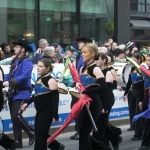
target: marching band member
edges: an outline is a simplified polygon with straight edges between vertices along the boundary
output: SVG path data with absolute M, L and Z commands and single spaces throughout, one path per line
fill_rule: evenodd
M 139 107 L 142 107 L 142 111 L 146 111 L 148 109 L 150 110 L 150 82 L 148 78 L 144 78 L 144 88 L 145 86 L 144 95 L 144 99 L 142 103 L 139 103 Z M 149 130 L 150 124 L 150 118 L 147 118 L 145 121 L 144 131 L 142 139 L 141 148 L 138 150 L 143 150 L 150 149 L 150 128 Z M 150 55 L 149 53 L 146 57 L 146 64 L 148 68 L 149 71 L 150 65 Z M 150 115 L 150 111 L 149 112 Z
M 13 132 L 16 140 L 18 144 L 17 145 L 18 148 L 22 148 L 23 144 L 22 143 L 22 129 L 26 132 L 29 137 L 29 145 L 32 145 L 34 142 L 34 130 L 28 123 L 24 118 L 22 115 L 23 111 L 20 110 L 21 105 L 25 102 L 24 101 L 29 99 L 31 94 L 31 75 L 33 67 L 32 61 L 28 58 L 26 56 L 26 52 L 28 51 L 32 51 L 31 47 L 29 46 L 29 42 L 25 41 L 25 39 L 21 39 L 21 38 L 11 44 L 15 44 L 14 51 L 17 56 L 12 62 L 9 75 L 5 77 L 5 81 L 2 86 L 9 87 L 8 94 L 9 92 L 9 103 L 10 113 L 13 124 Z
M 115 100 L 114 101 L 113 86 L 113 76 L 111 72 L 108 67 L 109 62 L 110 64 L 110 59 L 107 55 L 103 53 L 99 53 L 97 63 L 98 67 L 99 66 L 103 73 L 105 77 L 107 86 L 107 90 L 108 91 L 99 93 L 100 98 L 102 101 L 102 108 L 104 107 L 105 111 L 107 109 L 106 113 L 105 114 L 102 110 L 102 114 L 99 117 L 97 122 L 96 123 L 96 124 L 98 128 L 98 132 L 94 132 L 93 134 L 93 138 L 94 137 L 100 141 L 104 142 L 107 145 L 109 145 L 109 141 L 112 143 L 113 147 L 114 150 L 119 149 L 119 144 L 122 140 L 122 138 L 120 142 L 120 138 L 121 130 L 120 128 L 117 128 L 111 125 L 108 120 L 109 120 L 109 114 L 111 109 L 113 105 Z M 113 133 L 117 132 L 120 134 L 115 134 Z M 112 130 L 116 129 L 115 130 L 115 131 Z
M 98 67 L 102 70 L 102 72 L 104 75 L 107 87 L 107 91 L 99 92 L 99 95 L 102 102 L 102 112 L 99 117 L 96 123 L 97 129 L 98 127 L 98 132 L 93 132 L 93 137 L 97 139 L 98 141 L 102 141 L 103 142 L 107 145 L 109 145 L 109 141 L 106 141 L 105 132 L 106 126 L 110 111 L 111 107 L 110 105 L 111 103 L 112 92 L 113 78 L 111 73 L 108 69 L 107 66 L 108 60 L 107 55 L 103 53 L 99 53 L 97 57 L 97 59 L 96 63 Z
M 144 129 L 142 140 L 141 147 L 140 146 L 139 150 L 146 150 L 150 149 L 150 128 L 149 130 L 150 124 L 150 116 L 149 118 L 150 110 L 150 83 L 149 78 L 145 76 L 144 79 L 144 97 L 143 101 L 139 102 L 139 104 L 138 105 L 140 110 L 142 110 L 142 113 L 138 115 L 137 115 L 133 118 L 133 122 L 134 122 L 141 117 L 145 118 Z M 148 68 L 149 71 L 150 63 L 150 55 L 149 53 L 146 57 L 146 64 Z
M 99 67 L 97 67 L 95 63 L 95 59 L 98 53 L 98 49 L 96 45 L 92 43 L 88 44 L 87 44 L 82 47 L 82 55 L 84 62 L 86 62 L 87 65 L 81 68 L 80 71 L 80 77 L 82 85 L 87 89 L 81 93 L 83 94 L 87 94 L 92 100 L 92 101 L 89 107 L 90 110 L 94 120 L 96 123 L 96 121 L 101 113 L 102 112 L 102 108 L 101 101 L 98 94 L 101 91 L 105 91 L 106 89 L 106 84 L 104 76 Z M 78 121 L 79 137 L 79 150 L 90 150 L 92 149 L 90 139 L 90 134 L 92 130 L 93 126 L 91 122 L 90 118 L 87 111 L 85 107 L 81 110 L 81 111 L 78 117 Z M 79 90 L 80 88 L 80 84 L 76 82 L 76 86 Z M 103 110 L 103 112 L 107 111 L 108 110 Z
M 124 102 L 126 100 L 126 96 L 132 84 L 131 95 L 132 97 L 131 98 L 129 106 L 130 111 L 133 113 L 133 117 L 138 114 L 141 113 L 141 112 L 138 106 L 139 102 L 141 102 L 143 98 L 144 92 L 143 94 L 144 88 L 143 79 L 139 74 L 135 67 L 132 67 L 131 69 L 131 73 L 129 74 L 129 78 L 127 83 L 125 92 L 123 98 Z M 133 137 L 130 139 L 133 141 L 140 140 L 142 137 L 142 121 L 140 118 L 135 124 L 135 133 Z M 141 64 L 142 62 L 142 57 L 140 53 L 135 53 L 132 55 L 132 59 L 138 64 Z
M 76 39 L 77 44 L 78 42 L 78 47 L 80 51 L 80 52 L 77 57 L 76 60 L 76 67 L 78 72 L 81 70 L 79 69 L 85 65 L 85 61 L 84 63 L 83 58 L 81 54 L 82 47 L 87 43 L 92 43 L 92 40 L 90 38 L 84 37 L 80 37 Z M 74 135 L 70 136 L 70 140 L 71 139 L 79 140 L 79 136 L 77 122 L 76 124 L 77 120 L 76 118 L 75 121 L 75 129 L 76 133 Z M 72 107 L 78 100 L 79 99 L 74 96 L 72 96 L 71 107 L 72 109 Z
M 36 111 L 35 122 L 35 143 L 34 150 L 47 150 L 47 139 L 50 126 L 51 126 L 52 122 L 57 122 L 59 118 L 58 115 L 58 106 L 59 98 L 58 87 L 57 83 L 53 77 L 49 73 L 53 71 L 53 67 L 51 64 L 50 60 L 47 58 L 42 58 L 38 63 L 37 68 L 37 72 L 41 75 L 37 80 L 35 84 L 35 94 L 31 97 L 29 101 L 27 101 L 22 105 L 21 109 L 24 111 L 28 105 L 34 102 Z M 64 150 L 64 147 L 66 147 L 55 140 L 53 142 L 48 145 L 49 148 L 53 150 Z

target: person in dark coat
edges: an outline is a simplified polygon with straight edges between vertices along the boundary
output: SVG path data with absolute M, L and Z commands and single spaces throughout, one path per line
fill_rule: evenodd
M 29 100 L 31 95 L 31 75 L 33 67 L 33 65 L 32 61 L 28 58 L 26 56 L 26 52 L 28 51 L 32 51 L 31 47 L 29 46 L 29 42 L 28 42 L 24 39 L 20 38 L 15 42 L 11 43 L 15 45 L 14 50 L 14 51 L 17 56 L 12 62 L 9 74 L 5 77 L 5 81 L 3 84 L 3 86 L 8 87 L 9 99 L 8 98 L 9 102 L 10 113 L 13 124 L 13 131 L 15 139 L 18 144 L 17 145 L 18 148 L 22 148 L 23 147 L 22 140 L 22 129 L 26 132 L 29 138 L 29 145 L 32 145 L 34 142 L 34 130 L 28 123 L 24 118 L 22 115 L 23 111 L 20 110 L 20 108 L 24 102 L 25 101 Z

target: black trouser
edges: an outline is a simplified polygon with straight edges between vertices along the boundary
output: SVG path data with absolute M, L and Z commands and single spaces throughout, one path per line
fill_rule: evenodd
M 150 119 L 142 119 L 145 120 L 144 123 L 144 130 L 142 140 L 141 146 L 143 146 L 150 147 Z M 148 96 L 149 89 L 145 90 L 144 91 L 144 98 L 142 104 L 142 110 L 143 112 L 147 110 L 148 108 L 149 110 L 148 106 L 149 100 L 149 94 Z
M 107 145 L 104 143 L 95 139 L 94 137 L 90 136 L 91 146 L 92 146 L 92 150 L 113 150 L 108 146 L 110 145 Z
M 137 115 L 141 113 L 142 112 L 139 108 L 138 103 L 143 100 L 143 98 L 140 94 L 139 96 L 140 91 L 136 90 L 138 91 L 134 90 L 134 92 L 132 89 L 131 94 L 131 100 L 130 100 L 132 104 L 130 104 L 130 108 L 131 106 L 133 107 L 129 109 L 135 108 L 133 109 L 135 109 L 135 115 Z M 141 138 L 142 137 L 143 127 L 143 121 L 142 123 L 143 119 L 141 118 L 139 118 L 135 123 L 135 132 L 134 137 Z
M 142 140 L 141 146 L 145 146 L 150 147 L 150 119 L 146 119 L 145 122 L 145 126 L 143 135 Z
M 134 123 L 132 123 L 132 120 L 135 115 L 135 111 L 136 107 L 135 108 L 135 103 L 132 102 L 134 101 L 131 101 L 132 96 L 130 95 L 132 94 L 130 89 L 127 96 L 128 97 L 128 101 L 129 113 L 130 123 L 130 127 L 133 127 L 134 129 Z
M 72 99 L 71 104 L 71 108 L 72 110 L 73 105 L 80 99 L 76 97 L 72 95 L 71 94 Z M 77 117 L 75 120 L 75 131 L 78 131 L 77 122 Z
M 37 112 L 35 119 L 35 145 L 34 150 L 47 150 L 47 138 L 51 136 L 49 134 L 48 136 L 49 129 L 51 125 L 53 119 L 52 114 L 53 113 L 47 112 Z M 49 144 L 48 147 L 52 150 L 58 150 L 60 145 L 61 144 L 57 141 L 55 140 Z
M 77 124 L 78 122 L 79 136 L 79 150 L 92 150 L 90 138 L 90 134 L 93 128 L 93 126 L 90 118 L 85 106 L 84 106 L 80 113 L 78 117 Z M 101 106 L 101 102 L 98 95 L 94 95 L 96 96 L 92 96 L 95 98 L 90 98 L 93 100 L 91 104 L 90 103 L 90 108 L 89 108 L 93 117 L 94 121 L 96 122 L 102 110 Z
M 10 149 L 11 147 L 15 142 L 15 140 L 13 140 L 8 136 L 7 136 L 4 132 L 0 141 L 0 145 L 4 148 L 6 149 Z
M 26 134 L 28 134 L 29 137 L 33 137 L 34 133 L 34 130 L 28 123 L 24 118 L 22 115 L 23 111 L 20 109 L 22 105 L 24 102 L 24 100 L 16 100 L 14 101 L 10 100 L 9 103 L 10 113 L 13 125 L 13 131 L 16 142 L 17 141 L 22 144 L 22 128 Z
M 121 135 L 121 133 L 122 133 L 120 128 L 115 127 L 109 123 L 108 119 L 109 115 L 109 113 L 105 114 L 101 114 L 96 123 L 96 124 L 98 128 L 98 132 L 94 132 L 93 135 L 93 137 L 99 141 L 103 142 L 102 143 L 102 146 L 106 148 L 108 148 L 109 142 L 109 141 L 113 144 L 111 145 L 116 145 L 118 143 L 119 139 L 119 135 Z M 100 146 L 100 143 L 99 144 Z
M 108 138 L 108 141 L 110 141 L 114 147 L 119 141 L 119 135 L 121 135 L 121 129 L 113 126 L 109 123 L 108 123 L 105 130 L 105 136 L 107 140 Z M 107 141 L 106 145 L 108 143 Z
M 114 126 L 110 124 L 109 120 L 109 116 L 108 114 L 108 118 L 105 131 L 105 140 L 107 145 L 109 142 L 110 141 L 111 142 L 113 146 L 118 143 L 119 139 L 119 134 L 120 136 L 122 132 L 121 129 Z M 111 103 L 109 111 L 109 115 L 110 113 L 110 112 L 115 102 L 115 98 L 113 92 L 111 98 Z M 109 141 L 106 140 L 107 138 L 108 140 Z
M 107 122 L 109 114 L 110 113 L 102 114 L 102 112 L 98 118 L 97 122 L 96 123 L 97 129 L 98 127 L 98 132 L 93 131 L 95 132 L 93 132 L 93 137 L 97 140 L 103 142 L 107 145 L 108 144 L 109 146 L 109 142 L 106 138 L 105 134 L 105 130 L 107 126 Z
M 133 116 L 134 118 L 136 111 L 136 103 L 135 98 L 134 100 L 131 92 L 131 91 L 130 89 L 127 96 L 128 98 L 128 103 L 129 111 L 130 123 L 130 127 L 135 127 L 135 125 L 136 124 L 132 123 Z
M 98 132 L 94 132 L 93 135 L 93 137 L 99 141 L 103 142 L 102 143 L 103 148 L 105 145 L 105 148 L 108 148 L 109 142 L 109 141 L 114 145 L 118 143 L 119 139 L 119 135 L 122 133 L 120 128 L 115 127 L 110 124 L 108 120 L 109 120 L 109 117 L 110 111 L 115 101 L 113 93 L 111 95 L 111 99 L 109 108 L 108 109 L 108 113 L 104 114 L 101 114 L 98 119 L 96 123 L 97 129 L 98 127 Z

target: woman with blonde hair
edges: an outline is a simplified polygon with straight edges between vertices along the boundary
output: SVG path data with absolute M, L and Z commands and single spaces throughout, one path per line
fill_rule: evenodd
M 88 44 L 86 44 L 83 46 L 81 51 L 84 62 L 86 62 L 86 66 L 82 67 L 80 70 L 80 77 L 82 85 L 87 89 L 81 93 L 83 94 L 87 94 L 92 100 L 89 107 L 90 110 L 94 120 L 96 122 L 98 118 L 102 111 L 102 108 L 101 101 L 98 94 L 99 92 L 107 90 L 106 89 L 106 84 L 104 76 L 102 72 L 99 67 L 95 64 L 95 59 L 98 53 L 98 50 L 96 45 L 92 43 Z M 93 128 L 93 126 L 87 111 L 85 107 L 81 110 L 81 111 L 78 117 L 78 121 L 79 137 L 79 150 L 92 150 L 90 138 L 90 134 Z M 77 87 L 80 91 L 80 83 L 76 83 L 76 89 Z

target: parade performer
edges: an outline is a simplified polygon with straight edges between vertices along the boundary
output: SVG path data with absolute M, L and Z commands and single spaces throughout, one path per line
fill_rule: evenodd
M 80 99 L 73 105 L 72 110 L 66 121 L 59 130 L 53 136 L 52 134 L 52 138 L 48 139 L 48 142 L 50 142 L 59 135 L 61 131 L 66 128 L 66 127 L 72 120 L 78 116 L 78 121 L 77 119 L 79 130 L 79 150 L 91 150 L 90 134 L 91 130 L 92 132 L 93 125 L 89 116 L 89 114 L 84 105 L 90 102 L 91 102 L 90 106 L 89 108 L 93 117 L 94 121 L 96 121 L 100 114 L 102 110 L 101 107 L 101 101 L 98 94 L 100 91 L 106 89 L 106 84 L 105 79 L 100 69 L 96 66 L 95 61 L 94 61 L 97 54 L 98 54 L 98 50 L 96 45 L 91 43 L 92 44 L 87 44 L 83 46 L 82 51 L 83 60 L 88 64 L 82 68 L 81 67 L 80 74 L 80 80 L 74 79 L 79 77 L 73 77 L 73 80 L 78 83 L 76 83 L 76 87 L 82 92 L 82 95 Z M 75 72 L 75 68 L 73 64 L 73 69 L 71 66 L 71 72 Z M 85 87 L 85 89 L 83 92 L 83 87 Z M 76 72 L 74 76 L 78 75 L 77 74 Z M 81 79 L 81 84 L 80 82 Z M 92 103 L 91 101 L 92 98 Z
M 16 145 L 17 143 L 4 133 L 2 131 L 2 134 L 0 138 L 0 144 L 3 148 L 12 150 L 16 150 Z M 4 102 L 3 91 L 2 90 L 3 86 L 4 74 L 2 69 L 0 66 L 0 113 L 2 111 Z
M 120 129 L 113 126 L 114 127 L 111 127 L 110 123 L 109 122 L 109 114 L 112 107 L 114 103 L 113 85 L 113 76 L 111 72 L 110 70 L 109 72 L 108 64 L 110 63 L 110 59 L 107 55 L 103 53 L 99 53 L 97 59 L 97 66 L 99 66 L 103 73 L 104 74 L 107 86 L 107 91 L 101 92 L 99 94 L 100 98 L 102 102 L 102 107 L 104 110 L 97 120 L 96 125 L 98 128 L 98 132 L 94 132 L 93 135 L 96 139 L 103 142 L 107 145 L 109 145 L 109 141 L 112 143 L 113 147 L 113 149 L 115 149 L 119 148 L 120 138 L 119 136 L 121 133 Z M 119 135 L 114 133 L 113 129 L 110 128 L 115 128 L 115 133 L 117 129 L 119 133 Z M 112 71 L 112 68 L 111 69 Z
M 126 96 L 132 84 L 132 88 L 131 91 L 132 97 L 130 102 L 132 103 L 132 107 L 131 104 L 130 105 L 130 107 L 134 108 L 132 109 L 135 109 L 135 115 L 140 114 L 141 112 L 141 111 L 138 106 L 139 102 L 141 102 L 143 98 L 144 94 L 144 88 L 143 79 L 141 75 L 139 74 L 138 70 L 134 67 L 131 68 L 131 73 L 129 74 L 129 78 L 127 83 L 125 92 L 123 98 L 124 102 L 126 100 Z M 133 141 L 140 140 L 142 137 L 142 119 L 139 119 L 135 124 L 135 133 L 133 137 L 130 139 Z M 142 57 L 140 53 L 134 53 L 132 56 L 132 58 L 136 63 L 140 65 L 142 62 Z
M 14 51 L 17 56 L 12 62 L 9 74 L 5 77 L 5 81 L 2 86 L 9 87 L 8 89 L 9 99 L 8 97 L 9 103 L 10 113 L 13 125 L 13 131 L 15 139 L 18 144 L 17 145 L 18 148 L 22 148 L 22 129 L 26 132 L 29 137 L 29 145 L 32 145 L 34 142 L 34 130 L 28 123 L 24 118 L 22 115 L 23 111 L 20 110 L 21 105 L 23 104 L 25 100 L 29 100 L 31 93 L 31 75 L 33 67 L 32 61 L 28 58 L 26 56 L 26 52 L 28 51 L 32 51 L 32 50 L 28 44 L 30 43 L 24 40 L 26 39 L 22 39 L 21 38 L 11 44 L 15 44 Z
M 94 60 L 98 53 L 98 50 L 96 45 L 91 43 L 84 46 L 83 46 L 82 50 L 82 54 L 84 62 L 86 62 L 87 65 L 80 69 L 80 76 L 81 82 L 86 89 L 86 90 L 81 93 L 83 94 L 87 94 L 92 100 L 92 101 L 89 108 L 94 119 L 94 121 L 96 121 L 101 113 L 102 109 L 101 101 L 98 94 L 99 92 L 107 90 L 106 89 L 106 84 L 105 79 L 102 72 L 101 72 L 100 68 L 97 67 Z M 91 146 L 89 139 L 90 138 L 89 136 L 93 126 L 87 112 L 85 106 L 81 111 L 78 117 L 79 137 L 79 150 L 90 150 L 92 149 Z M 80 84 L 76 83 L 77 88 L 80 89 Z M 103 112 L 106 111 L 108 110 L 103 110 Z
M 144 78 L 144 97 L 143 101 L 139 103 L 139 107 L 142 111 L 142 113 L 138 115 L 135 116 L 132 121 L 134 122 L 138 120 L 140 117 L 145 118 L 144 130 L 142 139 L 141 148 L 140 146 L 139 150 L 146 150 L 150 149 L 150 128 L 149 130 L 150 124 L 150 82 L 149 78 L 145 77 Z M 146 58 L 146 64 L 148 68 L 149 71 L 150 63 L 150 54 L 148 54 Z
M 77 56 L 76 59 L 76 67 L 79 74 L 79 72 L 81 67 L 85 66 L 86 64 L 83 60 L 83 58 L 81 54 L 82 47 L 86 44 L 88 43 L 92 43 L 93 42 L 90 38 L 83 36 L 80 37 L 74 40 L 77 42 L 79 51 L 80 51 Z M 74 135 L 70 136 L 70 139 L 73 139 L 78 140 L 79 138 L 78 128 L 77 123 L 77 121 L 78 117 L 75 121 L 75 127 L 76 133 Z M 79 99 L 74 96 L 72 96 L 71 107 L 72 108 L 74 104 L 78 101 L 78 100 Z
M 97 57 L 97 59 L 96 63 L 98 67 L 100 67 L 101 70 L 104 75 L 106 82 L 107 87 L 107 91 L 103 90 L 105 91 L 99 92 L 99 96 L 102 102 L 102 112 L 99 117 L 96 123 L 97 129 L 98 127 L 98 132 L 93 131 L 93 137 L 99 141 L 103 142 L 107 145 L 104 147 L 108 147 L 109 143 L 110 142 L 106 139 L 105 134 L 106 124 L 109 122 L 107 122 L 110 110 L 111 99 L 112 93 L 113 78 L 111 73 L 108 69 L 107 67 L 108 59 L 107 55 L 103 53 L 99 53 Z
M 37 80 L 35 84 L 35 94 L 31 97 L 29 101 L 27 101 L 22 105 L 21 109 L 24 111 L 28 105 L 34 102 L 36 111 L 35 122 L 35 143 L 34 150 L 47 150 L 47 140 L 49 129 L 52 123 L 52 121 L 55 122 L 57 122 L 59 118 L 58 115 L 58 108 L 59 96 L 57 83 L 53 77 L 49 73 L 53 71 L 53 67 L 51 64 L 50 60 L 46 58 L 42 58 L 38 63 L 37 67 L 37 71 L 39 75 L 41 75 Z M 64 150 L 64 146 L 65 145 L 61 144 L 55 140 L 50 144 L 48 146 L 51 150 Z
M 132 58 L 126 57 L 126 59 L 132 63 L 140 73 L 144 76 L 150 77 L 150 71 L 148 70 L 142 65 L 135 63 L 134 60 L 130 59 Z
M 109 139 L 113 145 L 114 149 L 116 148 L 114 147 L 118 147 L 120 142 L 122 142 L 122 137 L 120 136 L 122 133 L 121 128 L 116 127 L 112 125 L 109 121 L 109 120 L 108 118 L 108 123 L 106 127 L 105 134 L 106 137 L 110 137 L 106 139 Z M 117 78 L 116 71 L 113 67 L 112 65 L 114 61 L 113 58 L 113 56 L 108 54 L 107 55 L 108 60 L 107 65 L 108 71 L 110 71 L 113 77 L 113 82 L 112 91 L 114 90 L 118 89 L 119 90 L 121 89 L 122 91 L 122 87 L 117 86 Z M 112 95 L 111 99 L 112 97 L 110 105 L 111 107 L 112 108 L 115 102 L 115 97 L 113 92 L 112 92 L 113 96 Z M 119 141 L 118 139 L 119 137 Z

